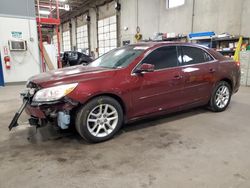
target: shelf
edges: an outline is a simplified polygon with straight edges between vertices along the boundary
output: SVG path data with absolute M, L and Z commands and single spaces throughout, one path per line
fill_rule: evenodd
M 201 40 L 209 40 L 210 41 L 214 38 L 210 37 L 196 37 L 192 38 L 189 38 L 190 41 Z
M 225 54 L 226 53 L 235 53 L 235 50 L 228 50 L 222 51 L 224 50 L 221 50 L 217 51 L 217 52 Z
M 60 25 L 60 19 L 52 18 L 41 18 L 37 17 L 36 19 L 37 23 L 43 24 L 54 25 Z
M 214 38 L 213 41 L 238 41 L 240 37 L 223 37 L 221 38 Z M 245 38 L 247 37 L 243 38 L 243 40 L 249 40 L 249 38 Z
M 174 41 L 186 39 L 185 40 L 188 38 L 185 36 L 181 36 L 183 37 L 177 37 L 165 38 L 161 40 L 164 41 Z
M 198 37 L 194 38 L 189 38 L 190 41 L 199 40 L 211 40 L 215 42 L 226 41 L 238 41 L 240 37 L 224 37 L 220 38 L 216 37 Z M 249 38 L 245 37 L 244 36 L 243 40 L 249 40 Z

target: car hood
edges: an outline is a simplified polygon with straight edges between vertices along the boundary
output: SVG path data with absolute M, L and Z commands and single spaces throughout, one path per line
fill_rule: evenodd
M 110 69 L 98 67 L 91 67 L 80 65 L 78 66 L 74 66 L 50 71 L 36 75 L 30 78 L 28 81 L 33 83 L 40 87 L 44 88 L 45 87 L 49 87 L 62 84 L 65 84 L 85 81 L 95 79 L 103 78 L 108 77 L 112 77 L 114 73 L 113 69 Z M 105 74 L 104 72 L 110 72 Z

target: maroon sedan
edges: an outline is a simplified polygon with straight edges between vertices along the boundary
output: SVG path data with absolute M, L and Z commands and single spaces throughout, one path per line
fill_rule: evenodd
M 24 99 L 24 103 L 13 119 L 9 127 L 10 129 L 18 125 L 17 120 L 23 109 L 32 117 L 29 120 L 31 125 L 41 126 L 49 123 L 53 123 L 63 129 L 67 129 L 71 126 L 75 126 L 80 135 L 89 142 L 100 142 L 109 139 L 121 128 L 122 124 L 138 119 L 182 110 L 205 105 L 209 106 L 212 111 L 219 112 L 225 110 L 230 103 L 231 95 L 239 90 L 240 70 L 239 63 L 226 58 L 213 50 L 197 45 L 185 43 L 176 43 L 154 42 L 131 45 L 115 49 L 95 60 L 87 66 L 78 66 L 61 69 L 40 74 L 29 79 L 27 83 L 28 91 L 23 94 Z

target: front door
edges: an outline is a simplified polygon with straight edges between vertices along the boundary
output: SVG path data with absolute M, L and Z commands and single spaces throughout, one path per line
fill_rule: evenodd
M 184 85 L 182 72 L 180 67 L 178 67 L 178 55 L 176 46 L 165 46 L 156 49 L 147 56 L 140 64 L 146 63 L 155 65 L 155 71 L 141 74 L 132 74 L 131 81 L 134 86 L 131 92 L 132 96 L 134 116 L 136 117 L 155 112 L 166 110 L 180 106 L 183 102 L 183 94 L 182 92 Z

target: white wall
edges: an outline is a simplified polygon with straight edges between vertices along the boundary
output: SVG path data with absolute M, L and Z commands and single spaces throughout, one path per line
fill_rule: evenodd
M 135 40 L 134 41 L 134 36 L 136 32 L 137 18 L 136 19 L 137 11 L 137 5 L 135 0 L 126 0 L 121 1 L 121 3 L 122 8 L 121 9 L 121 19 L 120 17 L 121 23 L 121 40 L 129 40 L 133 43 Z M 124 28 L 124 27 L 126 27 L 129 29 L 125 31 Z
M 121 6 L 121 40 L 130 40 L 132 43 L 135 42 L 134 35 L 136 34 L 136 30 L 137 24 L 140 28 L 140 32 L 143 36 L 143 39 L 148 39 L 153 36 L 154 32 L 164 32 L 162 33 L 170 32 L 183 33 L 187 34 L 191 32 L 192 18 L 192 6 L 193 0 L 186 0 L 184 5 L 182 6 L 170 9 L 167 9 L 166 0 L 120 0 Z M 128 30 L 124 31 L 124 27 L 128 27 Z
M 219 34 L 227 32 L 233 35 L 242 35 L 250 38 L 250 26 L 249 22 L 250 12 L 250 0 L 185 0 L 185 4 L 181 6 L 169 9 L 167 5 L 168 0 L 118 0 L 121 4 L 120 16 L 118 20 L 120 25 L 119 35 L 118 39 L 121 43 L 125 40 L 130 40 L 131 44 L 135 42 L 136 27 L 139 26 L 144 39 L 149 39 L 155 32 L 183 34 L 188 34 L 192 32 L 214 31 Z M 93 7 L 88 9 L 90 18 L 90 41 L 91 51 L 95 51 L 98 46 L 97 35 L 97 12 L 100 19 L 115 14 L 114 1 L 98 8 L 98 12 Z M 129 29 L 124 30 L 124 26 Z M 85 13 L 86 9 L 84 9 Z
M 4 17 L 0 17 L 0 24 L 1 22 L 0 31 L 0 37 L 1 35 L 0 46 L 1 54 L 4 77 L 5 82 L 15 82 L 26 81 L 30 77 L 36 74 L 40 73 L 40 65 L 39 58 L 38 45 L 37 28 L 35 19 L 13 18 Z M 19 52 L 9 52 L 11 60 L 11 69 L 6 71 L 5 65 L 3 60 L 4 56 L 4 46 L 8 46 L 8 42 L 11 38 L 11 31 L 18 31 L 22 32 L 22 39 L 27 41 L 27 45 L 28 49 L 27 51 Z M 33 38 L 33 42 L 30 41 L 30 38 Z
M 122 40 L 126 40 L 130 39 L 133 43 L 138 18 L 138 25 L 141 29 L 142 34 L 144 39 L 148 39 L 150 37 L 156 32 L 160 32 L 164 33 L 169 32 L 173 32 L 183 34 L 189 34 L 192 30 L 192 16 L 193 18 L 193 32 L 213 31 L 219 34 L 226 32 L 235 35 L 243 35 L 249 37 L 250 35 L 250 26 L 249 22 L 250 12 L 250 0 L 185 0 L 185 4 L 181 6 L 169 9 L 166 7 L 167 0 L 120 0 L 121 4 L 121 30 Z M 122 30 L 125 26 L 129 27 L 127 31 Z M 193 2 L 194 4 L 194 18 L 193 15 Z M 137 1 L 138 3 L 138 12 L 137 9 Z
M 90 37 L 89 35 L 90 39 L 90 44 L 91 48 L 90 51 L 93 51 L 95 55 L 95 57 L 98 57 L 98 53 L 96 52 L 97 44 L 98 46 L 97 41 L 97 23 L 96 10 L 95 8 L 91 8 L 89 11 L 90 19 L 91 17 L 90 24 Z
M 103 19 L 114 15 L 116 14 L 115 5 L 115 1 L 113 1 L 111 2 L 106 4 L 102 6 L 98 7 L 98 13 L 99 19 Z
M 72 50 L 77 47 L 76 36 L 76 20 L 77 19 L 73 18 L 71 20 L 71 26 L 72 24 L 71 31 L 71 46 Z
M 219 34 L 221 33 L 228 32 L 231 34 L 233 34 L 237 35 L 241 34 L 240 29 L 241 31 L 241 24 L 242 10 L 243 0 L 196 0 L 195 3 L 194 30 L 197 31 L 214 31 Z M 247 23 L 246 25 L 242 25 L 243 27 L 247 27 Z

